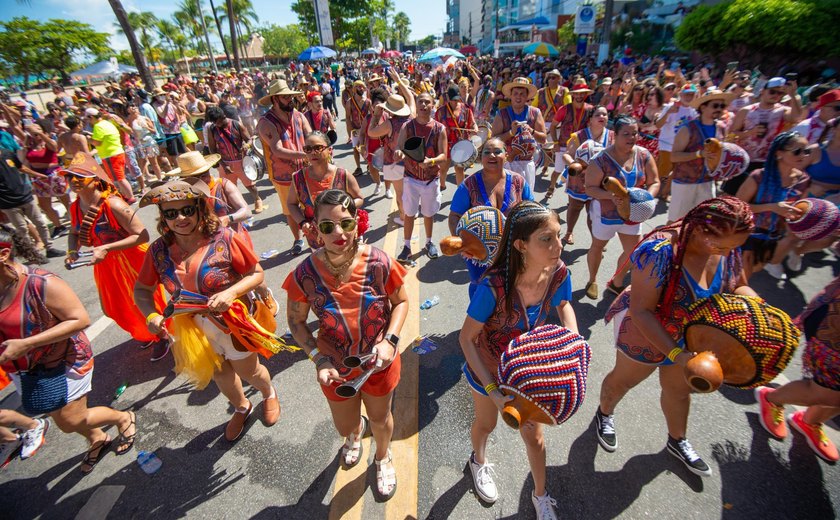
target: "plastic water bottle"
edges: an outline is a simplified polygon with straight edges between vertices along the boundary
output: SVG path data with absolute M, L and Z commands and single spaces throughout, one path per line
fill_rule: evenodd
M 118 400 L 125 391 L 126 391 L 128 384 L 127 382 L 123 382 L 116 390 L 113 397 L 112 402 L 113 403 Z
M 440 301 L 439 297 L 436 295 L 429 299 L 425 300 L 421 305 L 420 307 L 421 309 L 426 310 L 438 304 Z
M 137 462 L 145 473 L 151 475 L 157 472 L 162 467 L 162 462 L 153 452 L 139 451 L 137 458 Z

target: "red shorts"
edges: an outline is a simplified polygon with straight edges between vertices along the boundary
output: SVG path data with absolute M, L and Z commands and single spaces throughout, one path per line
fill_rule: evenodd
M 372 161 L 373 154 L 380 148 L 383 146 L 380 139 L 369 138 L 368 141 L 367 153 L 366 158 L 366 162 L 370 164 Z
M 126 158 L 124 153 L 121 154 L 115 155 L 108 158 L 102 159 L 102 164 L 103 168 L 113 182 L 125 180 L 125 165 Z
M 400 380 L 401 364 L 401 358 L 398 354 L 388 368 L 383 371 L 373 374 L 360 389 L 361 392 L 375 397 L 381 397 L 387 395 L 396 388 Z M 320 385 L 322 391 L 327 399 L 333 401 L 343 401 L 347 399 L 337 396 L 334 390 L 341 384 L 334 382 L 327 386 Z M 346 378 L 348 381 L 362 374 L 361 369 L 354 369 Z

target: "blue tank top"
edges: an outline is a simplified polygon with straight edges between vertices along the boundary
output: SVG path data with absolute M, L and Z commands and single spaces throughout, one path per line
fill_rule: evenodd
M 831 161 L 824 144 L 821 148 L 821 160 L 817 163 L 809 166 L 805 169 L 813 181 L 829 184 L 840 184 L 840 166 L 833 164 Z
M 721 292 L 722 286 L 722 268 L 724 263 L 723 259 L 718 265 L 714 277 L 709 285 L 709 289 L 705 289 L 696 282 L 690 274 L 684 268 L 683 271 L 685 279 L 689 282 L 696 299 L 706 298 L 710 297 L 714 294 Z

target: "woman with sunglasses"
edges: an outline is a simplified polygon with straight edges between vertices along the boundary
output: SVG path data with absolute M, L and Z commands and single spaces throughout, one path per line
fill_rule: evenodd
M 323 192 L 314 200 L 318 236 L 325 246 L 310 254 L 287 278 L 282 286 L 288 292 L 287 319 L 294 338 L 315 364 L 317 381 L 329 404 L 335 428 L 346 440 L 341 449 L 341 461 L 346 468 L 355 466 L 363 457 L 361 440 L 370 427 L 375 441 L 376 489 L 379 497 L 386 500 L 393 496 L 398 482 L 389 447 L 394 426 L 391 411 L 393 395 L 400 378 L 399 334 L 406 318 L 409 303 L 403 281 L 407 270 L 386 253 L 373 246 L 360 244 L 360 232 L 356 204 L 345 191 L 331 189 Z M 353 397 L 343 398 L 336 393 L 336 387 L 359 376 L 359 370 L 374 371 Z M 347 356 L 372 356 L 356 371 L 343 364 Z M 316 340 L 306 323 L 311 309 L 320 321 Z M 360 407 L 363 401 L 369 417 L 361 415 Z
M 504 169 L 507 158 L 505 142 L 498 138 L 491 138 L 483 145 L 481 156 L 482 169 L 466 179 L 456 190 L 451 203 L 448 221 L 450 232 L 454 236 L 460 218 L 469 208 L 479 206 L 490 206 L 498 209 L 506 216 L 513 207 L 523 200 L 533 201 L 531 189 L 522 176 Z M 469 291 L 470 298 L 475 293 L 479 280 L 486 269 L 470 259 L 464 258 L 470 278 Z
M 560 258 L 562 250 L 560 218 L 558 214 L 533 201 L 522 201 L 510 210 L 496 259 L 481 280 L 469 304 L 466 318 L 460 332 L 459 341 L 466 360 L 461 368 L 470 387 L 474 406 L 474 417 L 471 429 L 472 454 L 469 463 L 477 495 L 485 502 L 494 503 L 499 497 L 486 454 L 488 438 L 495 428 L 501 410 L 513 397 L 500 393 L 495 376 L 501 354 L 510 341 L 546 322 L 551 308 L 555 308 L 563 325 L 577 333 L 576 315 L 570 304 L 572 290 L 570 273 Z M 556 519 L 555 503 L 546 490 L 546 451 L 542 425 L 528 421 L 521 426 L 520 433 L 525 445 L 534 485 L 531 497 L 539 519 Z
M 176 372 L 186 375 L 198 389 L 204 388 L 212 378 L 235 410 L 225 429 L 225 438 L 231 443 L 239 438 L 254 407 L 242 390 L 242 378 L 263 395 L 263 420 L 266 426 L 272 426 L 280 418 L 280 404 L 267 369 L 260 362 L 256 353 L 243 344 L 240 335 L 224 329 L 214 315 L 227 312 L 238 299 L 247 305 L 252 301 L 247 295 L 263 281 L 263 271 L 254 252 L 240 235 L 221 225 L 209 206 L 209 188 L 203 183 L 190 184 L 183 181 L 173 181 L 152 189 L 140 200 L 140 207 L 156 204 L 161 215 L 157 230 L 161 235 L 150 247 L 140 272 L 134 293 L 138 307 L 146 316 L 149 331 L 155 334 L 172 334 L 174 341 L 173 350 L 176 360 Z M 169 294 L 184 290 L 207 297 L 206 305 L 209 313 L 176 316 L 164 327 L 165 318 L 156 311 L 153 301 L 153 291 L 160 282 Z
M 661 114 L 664 100 L 664 91 L 659 87 L 655 86 L 648 89 L 645 93 L 645 98 L 644 109 L 638 118 L 640 125 L 640 136 L 638 144 L 649 151 L 653 155 L 654 159 L 658 159 L 659 150 L 658 143 L 659 129 L 655 123 Z
M 344 169 L 332 163 L 332 148 L 329 138 L 323 133 L 319 131 L 312 131 L 306 138 L 303 150 L 308 156 L 310 165 L 294 173 L 292 181 L 293 189 L 289 189 L 288 202 L 291 217 L 298 224 L 312 250 L 322 246 L 316 227 L 315 210 L 315 200 L 319 194 L 329 189 L 340 190 L 349 194 L 353 199 L 355 207 L 360 208 L 364 201 L 357 180 Z
M 127 453 L 133 446 L 137 431 L 134 412 L 117 410 L 102 406 L 88 408 L 87 395 L 91 390 L 94 362 L 90 342 L 84 332 L 91 322 L 84 306 L 69 285 L 51 272 L 23 265 L 16 260 L 19 255 L 31 260 L 34 253 L 18 235 L 3 227 L 0 231 L 0 310 L 0 335 L 5 339 L 0 345 L 0 367 L 14 379 L 27 412 L 48 414 L 64 433 L 79 433 L 88 441 L 89 447 L 80 468 L 83 473 L 90 473 L 114 440 L 102 428 L 116 425 L 118 433 L 117 455 Z
M 159 361 L 169 352 L 169 339 L 150 333 L 146 325 L 145 315 L 135 305 L 133 295 L 134 287 L 148 248 L 149 234 L 143 224 L 110 181 L 110 179 L 90 154 L 79 153 L 61 173 L 68 179 L 71 189 L 77 196 L 70 208 L 71 232 L 68 238 L 68 248 L 65 264 L 70 265 L 79 260 L 81 248 L 93 248 L 87 251 L 91 255 L 84 257 L 93 267 L 93 278 L 97 288 L 102 309 L 105 315 L 111 318 L 145 348 L 153 346 L 151 361 Z M 155 292 L 155 306 L 159 313 L 164 306 L 162 289 L 158 286 Z
M 754 273 L 764 268 L 775 279 L 786 280 L 787 276 L 781 263 L 785 257 L 797 244 L 797 238 L 791 233 L 787 233 L 786 219 L 799 217 L 801 213 L 793 204 L 808 193 L 811 179 L 804 171 L 810 160 L 811 151 L 805 138 L 796 132 L 785 132 L 778 135 L 771 144 L 764 167 L 750 173 L 737 192 L 737 197 L 750 204 L 755 217 L 755 229 L 743 247 L 745 270 L 748 278 Z
M 635 78 L 631 78 L 632 86 L 625 96 L 619 109 L 620 113 L 634 118 L 638 120 L 643 116 L 647 107 L 646 88 L 644 83 L 636 83 Z

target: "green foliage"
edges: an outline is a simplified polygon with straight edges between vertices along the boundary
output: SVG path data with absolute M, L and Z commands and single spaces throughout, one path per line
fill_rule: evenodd
M 360 50 L 370 45 L 370 16 L 374 16 L 374 32 L 384 37 L 389 31 L 386 13 L 393 12 L 393 3 L 385 0 L 330 0 L 329 5 L 333 36 L 336 43 L 336 50 Z M 311 45 L 318 45 L 319 39 L 312 0 L 295 0 L 291 6 L 292 11 L 298 16 L 299 24 Z
M 85 54 L 93 56 L 107 52 L 109 34 L 97 32 L 88 24 L 70 20 L 51 19 L 45 23 L 23 17 L 0 23 L 0 58 L 7 66 L 28 79 L 29 74 L 34 73 L 55 72 L 66 80 L 73 65 L 73 59 Z
M 577 35 L 574 34 L 574 17 L 562 25 L 557 31 L 558 43 L 557 47 L 561 50 L 575 45 L 577 40 Z
M 396 37 L 400 42 L 408 41 L 410 36 L 410 26 L 411 22 L 407 14 L 401 11 L 394 16 L 393 25 L 393 30 Z
M 791 56 L 802 55 L 824 57 L 840 56 L 840 47 L 836 34 L 830 29 L 840 18 L 840 0 L 729 0 L 713 6 L 700 6 L 689 14 L 677 30 L 675 38 L 678 46 L 686 50 L 695 50 L 712 54 L 730 51 L 759 58 L 763 56 Z
M 295 24 L 285 26 L 271 25 L 260 27 L 256 29 L 265 40 L 263 49 L 266 55 L 276 55 L 288 58 L 295 58 L 310 45 L 305 34 L 300 26 Z
M 417 41 L 418 46 L 425 49 L 429 49 L 433 48 L 435 44 L 436 36 L 434 35 L 429 35 L 422 39 Z

